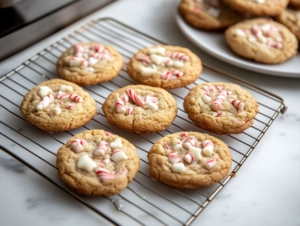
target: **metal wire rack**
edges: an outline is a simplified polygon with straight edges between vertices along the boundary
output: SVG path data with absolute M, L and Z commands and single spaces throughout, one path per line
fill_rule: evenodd
M 203 65 L 204 69 L 197 81 L 184 88 L 169 90 L 177 101 L 179 110 L 176 118 L 172 124 L 164 131 L 148 135 L 129 133 L 111 125 L 107 121 L 101 109 L 102 104 L 110 92 L 129 84 L 136 84 L 127 74 L 126 65 L 132 55 L 140 49 L 162 42 L 110 18 L 105 18 L 91 21 L 74 32 L 43 50 L 0 79 L 1 106 L 0 110 L 1 120 L 1 148 L 24 163 L 32 169 L 76 199 L 84 205 L 115 224 L 120 225 L 190 225 L 230 180 L 249 156 L 278 115 L 286 110 L 283 99 L 275 95 L 246 82 L 217 70 L 207 65 Z M 183 100 L 191 88 L 198 84 L 209 81 L 220 81 L 237 83 L 252 93 L 259 103 L 259 112 L 252 127 L 241 134 L 224 136 L 215 136 L 227 143 L 233 156 L 231 172 L 225 179 L 214 185 L 193 190 L 177 189 L 172 188 L 151 179 L 148 165 L 147 154 L 153 144 L 164 135 L 180 131 L 192 131 L 205 132 L 193 124 L 188 118 L 183 109 Z M 56 60 L 64 51 L 75 43 L 88 41 L 92 40 L 105 44 L 113 45 L 124 57 L 125 65 L 117 77 L 111 81 L 93 86 L 84 87 L 96 101 L 99 114 L 85 126 L 71 131 L 55 133 L 46 133 L 29 124 L 23 119 L 19 110 L 19 106 L 24 96 L 28 91 L 41 82 L 53 78 L 57 78 L 56 69 Z M 124 191 L 117 195 L 110 197 L 87 197 L 78 195 L 68 188 L 58 177 L 56 165 L 56 152 L 71 136 L 89 129 L 103 129 L 124 137 L 134 144 L 141 159 L 141 167 L 135 178 Z M 113 220 L 110 216 L 114 216 Z

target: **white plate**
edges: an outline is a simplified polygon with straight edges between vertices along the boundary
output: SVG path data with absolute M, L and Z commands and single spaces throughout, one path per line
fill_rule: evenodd
M 232 52 L 226 44 L 224 38 L 223 33 L 211 31 L 206 31 L 198 30 L 193 28 L 187 24 L 185 22 L 177 12 L 176 14 L 176 21 L 180 29 L 187 38 L 204 51 L 221 60 L 236 66 L 250 70 L 258 72 L 275 76 L 288 77 L 300 78 L 300 55 L 299 51 L 298 54 L 289 60 L 281 64 L 275 65 L 266 65 L 253 62 L 239 57 Z

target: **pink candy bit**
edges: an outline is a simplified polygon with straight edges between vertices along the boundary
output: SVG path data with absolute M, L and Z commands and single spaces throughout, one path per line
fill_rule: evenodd
M 158 98 L 154 96 L 147 95 L 145 98 L 145 102 L 148 103 L 153 102 L 157 102 L 158 100 Z
M 139 106 L 143 106 L 145 103 L 145 101 L 140 97 L 136 94 L 135 93 L 133 89 L 129 88 L 128 87 L 127 92 L 128 96 L 132 99 L 133 102 Z
M 238 110 L 243 110 L 244 108 L 244 103 L 236 99 L 230 99 L 229 102 Z
M 194 13 L 195 12 L 197 13 L 201 11 L 199 7 L 195 7 L 194 9 Z
M 81 102 L 83 101 L 82 97 L 81 97 L 76 94 L 67 94 L 61 91 L 60 90 L 57 94 L 57 98 L 60 99 L 68 99 L 72 100 L 76 102 Z
M 85 52 L 84 51 L 84 46 L 80 43 L 76 43 L 78 44 L 73 45 L 73 47 L 75 51 L 75 53 Z
M 171 151 L 171 148 L 167 145 L 163 145 L 163 148 L 169 152 Z
M 169 79 L 175 79 L 179 77 L 182 77 L 183 76 L 183 72 L 182 72 L 178 70 L 173 70 L 171 71 L 165 71 L 161 74 L 161 78 L 166 80 Z
M 47 94 L 49 95 L 44 96 L 42 100 L 37 104 L 36 109 L 37 110 L 39 111 L 44 109 L 46 107 L 55 100 L 54 99 L 54 98 L 52 94 Z
M 192 154 L 188 153 L 184 156 L 183 160 L 184 158 L 184 161 L 190 164 L 191 163 L 194 161 L 194 158 Z
M 191 136 L 187 138 L 187 140 L 183 143 L 183 147 L 187 149 L 189 149 L 190 146 L 195 146 L 196 142 L 196 138 L 193 136 Z
M 189 57 L 185 54 L 180 52 L 171 52 L 167 55 L 172 59 L 177 59 L 185 62 L 188 61 L 189 61 Z
M 71 148 L 74 152 L 79 152 L 83 150 L 83 146 L 87 144 L 87 142 L 85 140 L 81 139 L 75 139 L 72 141 Z
M 120 149 L 115 149 L 111 154 L 111 160 L 115 162 L 123 161 L 124 160 L 128 159 L 127 154 L 126 156 L 125 152 Z
M 73 67 L 73 66 L 77 67 L 75 66 L 88 66 L 88 63 L 84 58 L 80 57 L 69 57 L 68 62 L 69 62 L 69 66 Z
M 96 150 L 94 152 L 95 155 L 100 155 L 100 156 L 105 154 L 107 150 L 108 143 L 104 141 L 100 141 L 98 144 L 98 146 Z
M 100 180 L 100 181 L 104 182 L 113 180 L 115 177 L 116 176 L 112 174 L 107 170 L 103 168 L 97 167 L 95 169 L 96 173 Z
M 70 103 L 68 103 L 67 108 L 67 109 L 72 110 L 74 109 L 74 105 Z
M 257 38 L 258 38 L 262 36 L 263 36 L 262 31 L 259 26 L 255 25 L 251 28 L 253 33 Z
M 218 112 L 214 112 L 211 114 L 215 117 L 220 117 L 226 114 L 224 113 L 226 112 L 220 111 Z
M 180 137 L 184 138 L 185 136 L 186 138 L 187 134 L 186 132 L 182 132 L 180 135 Z
M 106 137 L 107 136 L 110 136 L 112 134 L 109 132 L 105 132 Z
M 205 163 L 204 161 L 204 167 L 209 170 L 213 168 L 217 163 L 216 159 L 214 158 L 210 158 L 212 159 L 208 159 Z
M 279 42 L 275 42 L 269 41 L 265 44 L 274 48 L 281 49 L 283 48 L 283 44 Z
M 120 98 L 118 98 L 115 105 L 116 107 L 116 112 L 119 113 L 124 114 L 126 112 L 126 108 L 123 102 Z
M 179 156 L 175 153 L 174 152 L 170 152 L 168 158 L 169 162 L 174 163 L 172 164 L 177 163 L 181 160 L 180 159 Z
M 117 173 L 116 171 L 115 175 L 126 175 L 128 172 L 129 171 L 125 168 L 120 169 Z
M 127 107 L 126 110 L 125 114 L 126 112 L 126 115 L 130 115 L 133 111 L 133 107 Z
M 149 57 L 146 55 L 140 55 L 138 56 L 137 57 L 138 61 L 149 64 L 151 63 L 151 61 L 150 57 Z
M 91 47 L 91 49 L 92 47 L 94 51 L 100 53 L 104 53 L 109 54 L 108 50 L 103 46 L 101 45 L 95 45 Z
M 129 101 L 127 100 L 129 100 L 127 95 L 125 93 L 121 98 L 121 100 L 125 103 Z
M 104 59 L 109 60 L 111 59 L 111 56 L 107 53 L 94 53 L 90 54 L 91 58 L 89 59 L 94 58 L 98 60 L 106 60 Z M 92 64 L 94 64 L 93 62 Z

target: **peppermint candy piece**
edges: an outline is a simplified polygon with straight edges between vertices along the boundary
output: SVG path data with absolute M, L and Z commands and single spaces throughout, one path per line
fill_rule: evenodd
M 50 103 L 54 102 L 54 98 L 52 94 L 48 94 L 48 95 L 43 97 L 42 101 L 41 101 L 37 104 L 36 109 L 38 111 L 42 110 L 47 107 Z
M 170 152 L 168 158 L 169 162 L 175 164 L 173 163 L 178 163 L 180 160 L 179 156 L 175 153 L 174 152 Z
M 85 145 L 87 145 L 87 142 L 85 140 L 81 139 L 74 139 L 72 142 L 71 146 L 71 150 L 77 153 L 82 151 Z
M 115 175 L 111 173 L 107 170 L 103 168 L 97 167 L 95 170 L 95 171 L 97 175 L 100 180 L 100 181 L 104 182 L 111 181 L 115 179 Z

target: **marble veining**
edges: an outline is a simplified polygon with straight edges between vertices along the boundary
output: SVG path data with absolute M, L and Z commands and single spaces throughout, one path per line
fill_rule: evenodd
M 8 158 L 0 157 L 0 167 L 5 168 L 3 169 L 18 173 L 24 173 L 26 170 L 27 169 L 23 164 L 16 160 L 12 158 Z

